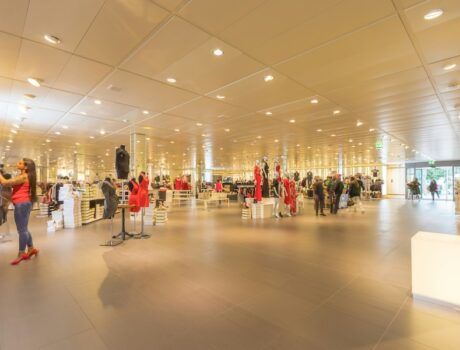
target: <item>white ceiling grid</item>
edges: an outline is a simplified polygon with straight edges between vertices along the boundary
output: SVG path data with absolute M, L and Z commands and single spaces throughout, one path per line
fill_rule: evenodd
M 23 155 L 38 144 L 42 152 L 47 152 L 52 144 L 55 157 L 79 153 L 101 155 L 121 142 L 127 142 L 131 131 L 143 132 L 150 137 L 150 156 L 154 161 L 168 153 L 170 157 L 192 159 L 191 150 L 198 150 L 197 159 L 203 159 L 206 151 L 212 153 L 213 163 L 229 167 L 240 160 L 249 161 L 264 154 L 275 155 L 286 153 L 301 164 L 316 162 L 318 152 L 324 164 L 334 162 L 336 152 L 342 150 L 348 163 L 358 159 L 363 163 L 379 159 L 393 161 L 459 158 L 460 46 L 456 33 L 460 32 L 460 3 L 456 0 L 187 0 L 0 0 L 0 151 L 11 157 Z M 385 134 L 395 140 L 381 154 L 370 147 Z M 422 19 L 427 12 L 442 7 L 444 15 L 432 21 Z M 47 43 L 43 37 L 46 33 L 62 39 L 58 45 Z M 42 86 L 36 89 L 26 82 L 29 77 L 41 78 Z M 11 134 L 12 124 L 21 123 L 18 134 Z M 218 47 L 225 53 L 218 57 L 211 53 Z M 14 143 L 13 150 L 4 152 L 9 140 Z M 456 67 L 445 71 L 445 65 L 456 63 Z M 20 111 L 21 106 L 31 107 L 26 113 Z M 271 81 L 263 81 L 268 74 L 275 78 Z M 32 100 L 25 98 L 25 94 L 36 95 Z

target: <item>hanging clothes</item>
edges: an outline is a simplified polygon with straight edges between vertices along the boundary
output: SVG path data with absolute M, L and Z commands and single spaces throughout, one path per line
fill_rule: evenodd
M 148 207 L 149 205 L 149 179 L 146 175 L 141 173 L 139 177 L 139 195 L 138 193 L 139 201 L 139 206 L 142 207 Z
M 262 181 L 261 170 L 259 166 L 255 164 L 254 171 L 255 189 L 254 198 L 257 202 L 261 202 L 262 198 Z
M 106 180 L 102 182 L 101 189 L 102 192 L 105 198 L 104 207 L 104 211 L 103 218 L 105 219 L 109 219 L 113 217 L 114 217 L 116 211 L 118 206 L 118 197 L 116 193 L 116 190 L 113 184 L 107 179 Z
M 296 182 L 293 180 L 291 180 L 290 183 L 290 197 L 291 201 L 290 206 L 290 210 L 291 214 L 295 214 L 297 212 L 296 201 L 297 194 L 296 187 Z
M 130 212 L 138 212 L 140 211 L 139 200 L 139 184 L 134 180 L 136 179 L 132 179 L 129 183 L 128 185 L 130 190 L 130 196 L 129 194 L 128 204 L 133 206 L 134 207 L 130 208 Z
M 283 185 L 285 193 L 284 200 L 285 205 L 286 205 L 290 206 L 291 202 L 291 197 L 290 184 L 289 179 L 285 178 L 283 178 Z

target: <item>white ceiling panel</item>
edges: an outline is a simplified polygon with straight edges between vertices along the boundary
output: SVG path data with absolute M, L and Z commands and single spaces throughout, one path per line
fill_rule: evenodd
M 192 93 L 136 75 L 122 71 L 117 71 L 107 79 L 106 84 L 96 89 L 92 96 L 110 101 L 114 101 L 133 106 L 138 106 L 143 109 L 147 109 L 153 112 L 161 112 L 180 104 L 190 101 L 198 96 Z M 119 92 L 106 88 L 111 85 L 121 90 Z
M 95 118 L 111 120 L 122 120 L 126 114 L 134 111 L 138 112 L 136 108 L 122 104 L 114 102 L 106 101 L 101 101 L 100 105 L 94 103 L 95 99 L 89 97 L 85 97 L 72 109 L 72 113 L 82 115 L 82 118 L 86 116 Z
M 154 0 L 154 2 L 162 7 L 168 9 L 166 10 L 172 11 L 176 10 L 178 7 L 178 6 L 187 1 L 183 0 Z
M 30 0 L 27 21 L 24 30 L 24 37 L 40 42 L 47 43 L 44 39 L 45 34 L 52 35 L 59 38 L 61 42 L 58 47 L 67 51 L 73 52 L 81 40 L 87 29 L 103 5 L 104 0 Z
M 12 35 L 6 34 L 0 32 L 0 50 L 1 54 L 0 65 L 0 76 L 7 77 L 13 77 L 20 49 L 21 43 L 21 39 Z
M 30 77 L 38 78 L 42 80 L 43 85 L 48 86 L 52 86 L 69 60 L 71 56 L 70 54 L 56 49 L 43 44 L 32 42 L 28 40 L 23 40 L 22 43 L 19 57 L 16 68 L 15 78 L 19 80 L 25 81 Z
M 135 55 L 122 65 L 124 69 L 153 78 L 175 62 L 185 56 L 191 51 L 208 40 L 210 36 L 201 30 L 177 17 L 174 17 L 169 21 L 153 36 L 149 39 L 146 43 Z
M 149 0 L 107 0 L 103 7 L 82 40 L 78 46 L 76 51 L 78 54 L 107 64 L 116 65 L 129 53 L 163 20 L 167 17 L 168 12 L 157 6 Z
M 0 31 L 10 33 L 18 36 L 22 35 L 27 13 L 28 8 L 29 4 L 29 0 L 0 0 Z
M 419 60 L 400 21 L 395 15 L 371 26 L 353 33 L 339 40 L 330 43 L 289 60 L 275 67 L 285 74 L 294 78 L 324 94 L 331 90 L 353 84 L 357 82 L 403 71 L 421 65 Z M 376 36 L 380 40 L 375 40 Z
M 100 63 L 76 56 L 72 56 L 53 85 L 54 88 L 82 94 L 86 94 L 89 92 L 111 71 L 111 67 Z
M 265 0 L 235 0 L 227 1 L 205 0 L 194 0 L 188 2 L 181 10 L 178 14 L 200 27 L 213 34 L 217 34 L 221 32 L 229 26 L 255 9 L 265 2 Z
M 394 13 L 394 7 L 391 0 L 347 0 L 338 3 L 327 10 L 321 12 L 315 16 L 285 32 L 276 35 L 268 40 L 256 40 L 248 50 L 251 55 L 268 64 L 272 64 L 276 63 L 320 45 L 352 31 L 363 27 Z

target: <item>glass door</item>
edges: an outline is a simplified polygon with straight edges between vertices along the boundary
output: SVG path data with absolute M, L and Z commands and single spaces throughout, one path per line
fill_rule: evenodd
M 422 197 L 425 199 L 431 199 L 431 194 L 428 188 L 432 179 L 436 180 L 439 199 L 444 200 L 453 200 L 453 167 L 438 167 L 434 168 L 428 167 L 430 168 L 423 168 L 422 185 Z

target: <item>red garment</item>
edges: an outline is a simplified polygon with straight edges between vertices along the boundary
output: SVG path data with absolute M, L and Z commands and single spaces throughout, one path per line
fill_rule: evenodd
M 131 183 L 133 187 L 131 191 L 129 196 L 128 203 L 130 205 L 134 205 L 134 207 L 130 208 L 130 211 L 133 212 L 138 212 L 140 211 L 139 200 L 139 185 L 136 181 L 132 180 L 129 182 Z
M 296 203 L 296 199 L 297 195 L 296 190 L 296 185 L 295 181 L 291 181 L 290 183 L 290 187 L 291 205 L 291 214 L 293 214 L 297 212 Z
M 189 185 L 186 181 L 182 181 L 182 185 L 181 190 L 189 190 Z
M 216 192 L 222 192 L 223 190 L 222 182 L 218 181 L 215 185 L 215 188 Z
M 281 168 L 279 164 L 277 164 L 275 168 L 275 171 L 277 175 L 277 179 L 280 183 L 281 179 Z
M 23 203 L 27 202 L 31 202 L 30 190 L 30 186 L 28 181 L 21 184 L 15 185 L 13 186 L 12 191 L 11 199 L 13 204 Z
M 178 177 L 175 180 L 174 189 L 177 190 L 182 190 L 182 179 Z
M 139 200 L 139 206 L 142 207 L 148 207 L 149 205 L 149 192 L 148 194 L 149 188 L 149 180 L 147 176 L 143 176 L 141 181 L 139 185 L 139 190 L 138 194 Z
M 286 178 L 282 179 L 285 193 L 284 202 L 286 205 L 290 205 L 291 203 L 291 197 L 290 184 L 288 179 Z
M 254 197 L 257 202 L 261 202 L 262 198 L 262 183 L 261 170 L 259 166 L 257 165 L 255 165 L 254 170 L 255 190 Z

